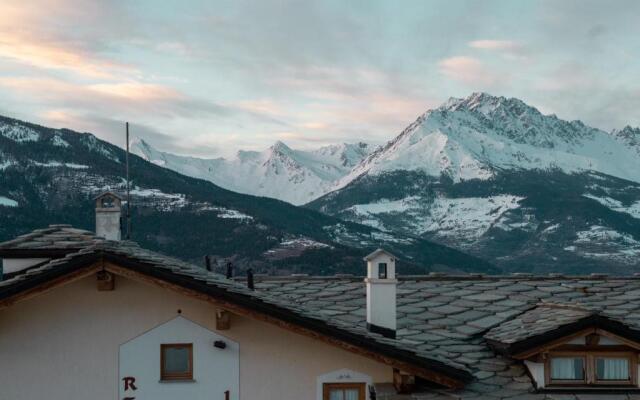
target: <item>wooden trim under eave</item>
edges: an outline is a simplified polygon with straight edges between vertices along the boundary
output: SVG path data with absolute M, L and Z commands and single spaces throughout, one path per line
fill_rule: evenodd
M 89 267 L 76 270 L 62 276 L 47 281 L 32 288 L 28 289 L 10 297 L 0 300 L 0 310 L 15 305 L 15 304 L 32 298 L 50 291 L 60 286 L 72 283 L 92 275 L 103 269 L 103 264 L 101 260 L 90 265 Z
M 548 342 L 543 345 L 537 346 L 524 352 L 518 353 L 512 356 L 513 358 L 522 360 L 527 359 L 537 354 L 547 352 L 565 344 L 573 339 L 591 334 L 595 334 L 609 338 L 620 342 L 627 346 L 640 351 L 640 343 L 635 342 L 601 328 L 595 327 L 590 327 Z
M 281 320 L 240 305 L 219 299 L 215 299 L 208 295 L 191 289 L 120 266 L 105 260 L 104 269 L 109 272 L 140 282 L 149 284 L 173 291 L 191 298 L 203 301 L 236 314 L 272 324 L 286 330 L 312 338 L 382 363 L 447 387 L 458 389 L 464 387 L 464 382 L 433 370 L 422 368 L 406 362 L 398 360 L 320 333 L 304 327 Z
M 554 340 L 548 342 L 544 344 L 516 354 L 512 355 L 512 358 L 521 360 L 529 358 L 539 353 L 542 353 L 550 350 L 556 347 L 560 346 L 573 339 L 579 337 L 592 333 L 596 333 L 596 328 L 591 327 L 589 328 L 583 329 L 573 333 Z

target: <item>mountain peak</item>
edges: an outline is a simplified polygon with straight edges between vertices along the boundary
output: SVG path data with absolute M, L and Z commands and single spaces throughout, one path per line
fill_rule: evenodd
M 465 98 L 451 98 L 438 109 L 444 111 L 461 111 L 465 110 L 478 112 L 487 116 L 497 112 L 506 113 L 517 116 L 524 114 L 540 115 L 540 112 L 535 108 L 526 104 L 522 100 L 515 98 L 507 98 L 503 96 L 495 96 L 485 92 L 475 92 Z
M 283 142 L 279 140 L 273 144 L 270 148 L 273 152 L 284 153 L 288 153 L 292 152 L 292 149 Z
M 620 136 L 627 137 L 629 137 L 640 136 L 640 127 L 635 127 L 635 128 L 629 125 L 627 125 L 621 130 L 614 130 L 614 133 Z

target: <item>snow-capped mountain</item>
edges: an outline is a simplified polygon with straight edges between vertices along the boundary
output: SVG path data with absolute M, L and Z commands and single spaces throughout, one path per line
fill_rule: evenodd
M 328 192 L 336 183 L 341 178 L 370 153 L 372 147 L 365 143 L 330 145 L 311 151 L 294 150 L 279 141 L 264 151 L 239 151 L 233 159 L 218 158 L 214 159 L 206 159 L 182 156 L 156 150 L 148 143 L 141 139 L 135 139 L 131 146 L 132 152 L 151 162 L 189 176 L 208 180 L 224 188 L 238 192 L 280 199 L 296 205 L 304 204 Z
M 381 245 L 402 257 L 402 269 L 415 273 L 436 270 L 490 272 L 498 270 L 491 264 L 453 249 L 418 238 L 392 234 L 342 220 L 277 200 L 232 192 L 205 181 L 189 177 L 150 163 L 133 155 L 130 159 L 131 174 L 132 238 L 145 247 L 200 264 L 206 253 L 223 269 L 227 261 L 233 261 L 238 274 L 249 268 L 266 273 L 289 273 L 296 272 L 314 274 L 363 273 L 361 257 Z M 80 228 L 93 230 L 95 221 L 93 197 L 106 190 L 124 193 L 125 153 L 123 149 L 101 140 L 89 133 L 80 133 L 65 129 L 53 129 L 0 116 L 0 242 L 53 223 L 68 223 Z M 339 151 L 325 149 L 327 157 L 340 158 Z
M 452 98 L 437 109 L 427 111 L 397 137 L 369 156 L 340 181 L 336 188 L 343 187 L 362 174 L 373 175 L 397 170 L 420 171 L 432 176 L 447 175 L 456 182 L 471 179 L 487 180 L 501 170 L 559 169 L 566 172 L 594 171 L 624 179 L 640 182 L 640 159 L 637 152 L 640 135 L 630 127 L 611 134 L 585 125 L 579 121 L 565 121 L 553 115 L 543 115 L 536 109 L 515 98 L 496 97 L 485 93 L 475 93 L 464 99 Z
M 393 232 L 401 232 L 431 239 L 485 258 L 507 269 L 558 272 L 608 269 L 626 273 L 630 265 L 640 267 L 640 129 L 628 127 L 610 133 L 587 126 L 579 121 L 565 121 L 553 115 L 545 115 L 518 99 L 492 96 L 485 93 L 475 93 L 465 99 L 451 99 L 441 106 L 425 113 L 387 144 L 373 152 L 337 183 L 333 191 L 307 205 L 326 213 Z

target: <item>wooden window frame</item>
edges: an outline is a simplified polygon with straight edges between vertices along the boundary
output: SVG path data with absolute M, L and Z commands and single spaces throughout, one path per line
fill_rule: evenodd
M 632 351 L 612 351 L 603 346 L 604 348 L 585 351 L 555 351 L 547 353 L 544 364 L 545 376 L 545 385 L 551 387 L 582 387 L 605 386 L 632 387 L 637 387 L 638 359 L 637 353 Z M 566 357 L 583 358 L 584 366 L 584 380 L 555 380 L 551 378 L 551 360 L 554 358 L 568 358 Z M 626 358 L 629 363 L 629 371 L 630 379 L 617 381 L 611 380 L 598 380 L 596 374 L 596 358 Z
M 193 381 L 193 343 L 172 343 L 170 344 L 161 344 L 160 348 L 161 352 L 160 367 L 160 381 Z M 189 368 L 188 372 L 182 373 L 171 373 L 165 371 L 165 350 L 171 348 L 187 348 L 189 351 Z
M 358 389 L 359 393 L 358 400 L 366 400 L 366 383 L 323 383 L 323 400 L 330 400 L 330 391 L 333 389 L 344 389 L 342 390 L 351 389 Z

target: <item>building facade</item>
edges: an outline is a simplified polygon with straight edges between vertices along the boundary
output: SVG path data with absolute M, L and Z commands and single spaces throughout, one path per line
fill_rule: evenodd
M 355 400 L 376 399 L 634 399 L 640 397 L 638 363 L 640 351 L 640 279 L 635 277 L 490 276 L 397 276 L 394 256 L 380 249 L 367 257 L 366 277 L 256 277 L 253 286 L 144 249 L 132 242 L 106 239 L 69 226 L 54 225 L 0 244 L 4 272 L 0 285 L 0 356 L 6 367 L 0 375 L 0 398 L 14 400 L 45 398 L 58 399 L 278 399 Z

